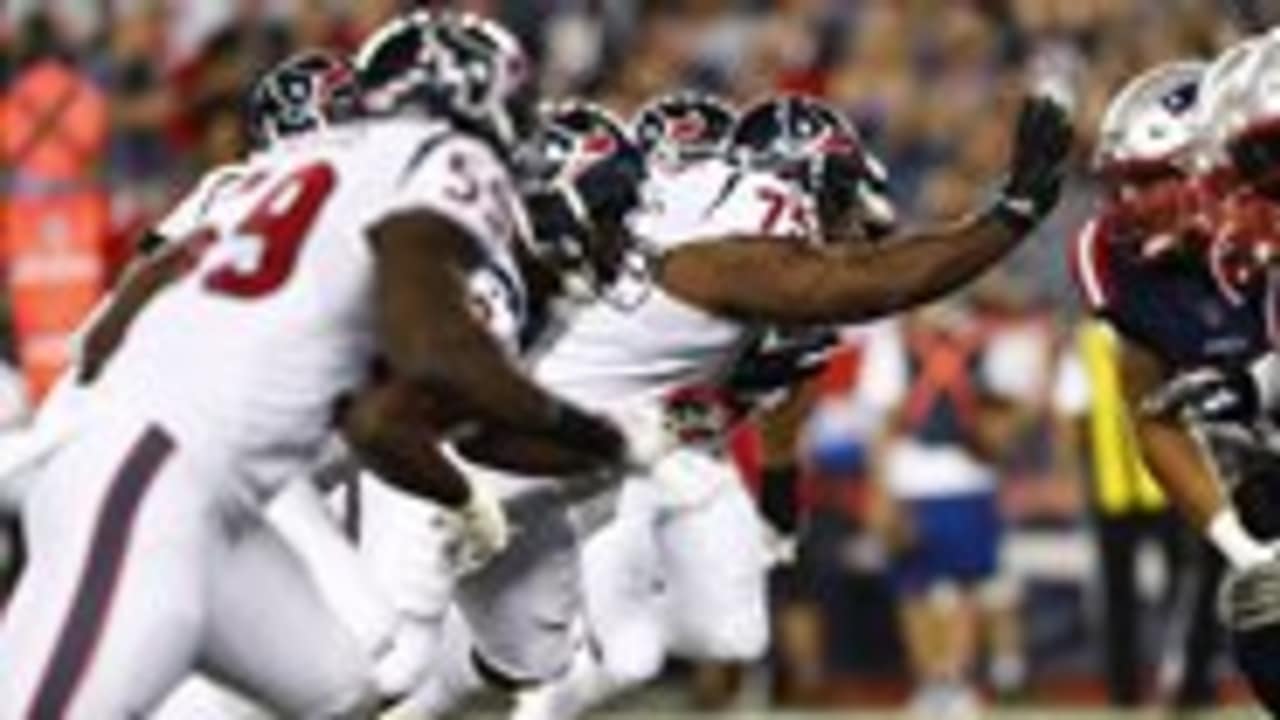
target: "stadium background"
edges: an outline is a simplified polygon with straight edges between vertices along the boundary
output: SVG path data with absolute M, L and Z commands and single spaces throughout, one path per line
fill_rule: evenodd
M 1037 429 L 1024 445 L 1031 450 L 1001 469 L 1000 507 L 1012 530 L 1005 540 L 1005 568 L 1021 589 L 1017 613 L 1028 674 L 1010 698 L 1085 704 L 1105 702 L 1105 616 L 1093 486 L 1053 395 L 1058 365 L 1071 355 L 1080 314 L 1065 264 L 1070 235 L 1087 215 L 1097 193 L 1084 172 L 1100 114 L 1110 93 L 1134 73 L 1159 61 L 1193 54 L 1210 55 L 1237 35 L 1222 8 L 1205 0 L 477 0 L 455 4 L 504 18 L 538 56 L 546 95 L 586 94 L 626 114 L 660 90 L 683 86 L 711 88 L 743 102 L 780 89 L 822 95 L 846 109 L 891 170 L 893 194 L 911 225 L 949 217 L 980 204 L 1003 165 L 1006 130 L 1029 73 L 1051 67 L 1079 80 L 1081 140 L 1077 176 L 1055 219 L 1003 270 L 980 285 L 975 306 L 1036 328 L 1047 358 Z M 64 359 L 60 349 L 73 319 L 111 282 L 136 234 L 165 209 L 203 168 L 237 158 L 244 151 L 239 99 L 256 72 L 298 47 L 323 46 L 349 50 L 401 4 L 393 0 L 225 0 L 0 0 L 0 159 L 4 182 L 0 203 L 0 356 L 24 375 L 0 373 L 0 426 L 17 427 L 25 415 L 18 388 L 31 398 Z M 786 667 L 796 658 L 779 658 L 752 677 L 808 673 L 817 678 L 801 701 L 894 703 L 907 691 L 901 652 L 875 558 L 858 542 L 859 479 L 815 474 L 808 486 L 815 501 L 810 570 L 818 590 L 798 608 L 779 602 L 779 616 L 794 610 L 826 640 L 811 649 L 813 667 Z M 1139 554 L 1143 661 L 1131 668 L 1143 681 L 1142 701 L 1167 700 L 1178 665 L 1167 612 L 1179 595 L 1175 568 L 1154 551 Z M 1237 698 L 1239 687 L 1223 664 L 1214 674 L 1220 692 Z M 699 701 L 716 702 L 715 674 L 703 673 Z

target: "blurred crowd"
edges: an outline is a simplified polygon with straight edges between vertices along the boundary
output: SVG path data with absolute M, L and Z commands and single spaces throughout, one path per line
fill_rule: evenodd
M 688 85 L 714 90 L 744 104 L 779 89 L 825 96 L 845 108 L 891 171 L 892 190 L 910 225 L 956 216 L 980 204 L 1004 165 L 1005 139 L 1021 93 L 1047 76 L 1066 78 L 1076 88 L 1080 130 L 1079 171 L 1063 207 L 1041 236 L 963 305 L 967 314 L 1033 328 L 1037 369 L 1024 374 L 1020 403 L 1034 412 L 1016 460 L 1001 457 L 991 495 L 1020 540 L 1014 549 L 1024 574 L 1041 582 L 992 596 L 991 609 L 1016 619 L 990 621 L 993 686 L 1016 694 L 1039 669 L 1112 676 L 1111 699 L 1137 702 L 1144 665 L 1136 648 L 1173 641 L 1136 639 L 1104 653 L 1097 605 L 1110 595 L 1072 577 L 1072 557 L 1089 557 L 1100 506 L 1077 456 L 1072 424 L 1089 407 L 1088 391 L 1072 390 L 1071 372 L 1082 373 L 1074 299 L 1064 262 L 1069 236 L 1090 208 L 1093 191 L 1086 172 L 1094 132 L 1109 95 L 1137 71 L 1164 60 L 1214 52 L 1237 34 L 1219 3 L 1203 0 L 462 0 L 451 4 L 501 17 L 517 30 L 539 61 L 546 95 L 588 94 L 627 114 L 658 92 Z M 403 4 L 394 0 L 236 0 L 218 4 L 189 0 L 0 2 L 0 90 L 15 86 L 27 70 L 52 57 L 69 64 L 103 99 L 104 126 L 100 150 L 85 161 L 82 182 L 108 202 L 103 251 L 108 275 L 128 253 L 129 244 L 204 168 L 240 157 L 246 146 L 241 114 L 243 92 L 259 71 L 302 47 L 324 46 L 349 50 Z M 821 539 L 818 591 L 781 593 L 779 661 L 799 687 L 829 668 L 872 671 L 911 665 L 875 609 L 893 613 L 890 595 L 858 582 L 878 552 L 858 540 L 866 500 L 844 485 L 848 469 L 811 447 L 817 511 L 814 534 Z M 1142 596 L 1169 597 L 1181 559 L 1148 565 L 1145 555 L 1113 571 L 1141 580 L 1118 602 L 1139 606 Z M 849 389 L 834 380 L 809 440 L 829 430 L 854 433 L 839 405 Z M 0 425 L 21 413 L 16 377 L 0 371 Z M 16 197 L 28 188 L 10 142 L 4 142 L 3 189 Z M 16 359 L 23 336 L 8 329 L 8 312 L 0 312 L 0 358 Z M 0 236 L 0 270 L 14 242 Z M 1160 518 L 1159 502 L 1136 510 Z M 918 660 L 917 676 L 937 671 Z
M 790 90 L 825 95 L 846 108 L 892 168 L 897 197 L 919 217 L 946 217 L 968 209 L 1003 162 L 1004 120 L 1012 115 L 1020 92 L 1045 66 L 1065 67 L 1080 80 L 1081 129 L 1087 140 L 1111 91 L 1136 70 L 1167 59 L 1220 47 L 1231 30 L 1218 3 L 1203 0 L 638 0 L 472 0 L 456 3 L 506 18 L 540 59 L 547 94 L 586 93 L 626 113 L 660 90 L 689 85 L 718 90 L 745 104 L 769 91 Z M 244 145 L 239 120 L 241 91 L 261 69 L 297 48 L 320 45 L 349 49 L 402 4 L 392 0 L 275 0 L 199 3 L 192 0 L 134 0 L 111 3 L 65 0 L 62 15 L 38 13 L 12 18 L 0 43 L 11 73 L 33 57 L 55 50 L 74 56 L 110 95 L 112 127 L 104 178 L 116 198 L 115 221 L 125 226 L 159 210 L 198 168 L 237 157 Z M 108 23 L 94 22 L 101 12 L 71 11 L 80 5 L 115 8 Z

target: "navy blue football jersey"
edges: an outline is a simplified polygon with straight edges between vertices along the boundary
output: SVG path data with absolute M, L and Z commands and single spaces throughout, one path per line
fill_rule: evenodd
M 1138 242 L 1115 242 L 1106 217 L 1093 219 L 1081 232 L 1073 248 L 1072 264 L 1090 310 L 1109 321 L 1124 337 L 1143 346 L 1177 370 L 1208 366 L 1242 367 L 1271 349 L 1275 335 L 1276 293 L 1271 288 L 1231 293 L 1199 257 L 1180 256 L 1176 253 L 1154 259 L 1142 257 Z

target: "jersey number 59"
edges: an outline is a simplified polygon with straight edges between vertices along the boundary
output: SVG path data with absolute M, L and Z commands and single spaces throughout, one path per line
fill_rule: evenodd
M 278 290 L 292 273 L 302 246 L 320 211 L 336 184 L 336 172 L 327 163 L 315 163 L 301 168 L 276 183 L 234 229 L 232 236 L 253 241 L 259 245 L 255 263 L 249 269 L 238 263 L 224 263 L 210 269 L 204 279 L 204 287 L 215 293 L 248 299 L 261 298 Z

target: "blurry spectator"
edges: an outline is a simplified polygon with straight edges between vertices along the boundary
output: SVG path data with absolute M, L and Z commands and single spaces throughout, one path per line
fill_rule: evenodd
M 295 49 L 318 48 L 331 48 L 352 51 L 356 50 L 362 37 L 355 35 L 347 19 L 335 13 L 332 3 L 327 0 L 297 0 L 290 25 L 292 32 L 292 45 Z
M 109 129 L 107 101 L 91 75 L 65 51 L 55 25 L 37 12 L 28 20 L 23 63 L 7 90 L 0 114 L 2 162 L 7 171 L 4 202 L 0 209 L 0 252 L 4 255 L 19 356 L 32 396 L 39 398 L 68 361 L 69 334 L 99 298 L 107 281 L 108 200 L 99 176 Z
M 875 384 L 889 414 L 874 465 L 881 494 L 872 518 L 894 555 L 889 577 L 899 598 L 901 627 L 916 688 L 911 711 L 920 718 L 977 718 L 979 698 L 969 687 L 980 649 L 981 612 L 991 584 L 997 577 L 1001 525 L 996 494 L 994 462 L 1006 453 L 1017 429 L 1024 390 L 1009 387 L 1037 374 L 1015 346 L 987 345 L 988 336 L 966 308 L 952 303 L 921 310 L 904 321 L 897 362 L 883 364 L 866 382 Z M 1011 359 L 1002 355 L 1011 350 L 1017 355 Z
M 25 382 L 16 368 L 6 363 L 0 355 L 0 440 L 7 433 L 18 431 L 29 420 L 30 410 L 26 398 Z M 16 578 L 20 552 L 17 532 L 12 519 L 5 514 L 0 516 L 0 612 L 2 612 L 13 582 Z
M 875 402 L 864 401 L 864 395 L 874 395 L 875 388 L 868 387 L 880 373 L 866 369 L 877 361 L 869 358 L 871 349 L 896 348 L 897 326 L 890 320 L 844 331 L 842 348 L 833 353 L 818 383 L 820 393 L 802 431 L 799 450 L 804 473 L 800 497 L 807 518 L 800 536 L 795 566 L 780 568 L 776 575 L 776 637 L 775 702 L 786 705 L 814 705 L 823 702 L 834 674 L 830 668 L 834 647 L 828 613 L 840 611 L 831 607 L 832 589 L 847 580 L 850 571 L 877 574 L 883 570 L 883 551 L 877 541 L 859 542 L 855 540 L 865 503 L 870 449 L 883 418 Z
M 208 167 L 237 162 L 243 157 L 248 145 L 241 104 L 227 99 L 210 101 L 202 111 L 203 118 L 202 131 L 196 151 L 196 155 L 202 167 Z
M 801 445 L 808 421 L 817 406 L 833 393 L 833 369 L 829 366 L 826 372 L 792 389 L 787 398 L 763 414 L 759 420 L 761 446 L 760 479 L 760 500 L 762 511 L 773 534 L 778 563 L 771 577 L 771 590 L 776 606 L 774 614 L 777 666 L 774 671 L 772 693 L 775 702 L 785 705 L 812 705 L 818 701 L 827 679 L 825 629 L 818 587 L 826 578 L 815 562 L 812 546 L 815 539 L 809 532 L 815 508 L 813 494 L 807 486 L 802 468 Z M 852 388 L 842 388 L 847 397 Z
M 349 34 L 353 36 L 357 43 L 361 42 L 398 11 L 401 4 L 400 0 L 362 0 L 356 3 L 338 3 L 346 6 L 347 19 L 349 26 Z
M 35 11 L 25 18 L 18 31 L 15 51 L 17 67 L 21 68 L 32 63 L 53 58 L 69 61 L 73 59 L 72 49 L 63 40 L 53 15 L 43 11 Z
M 829 67 L 840 39 L 842 27 L 838 19 L 826 12 L 827 3 L 820 0 L 788 0 L 776 3 L 777 11 L 767 16 L 751 36 L 747 55 L 732 66 L 723 67 L 721 74 L 729 74 L 729 67 L 736 69 L 732 78 L 735 94 L 742 98 L 756 97 L 768 92 L 781 91 L 822 96 L 827 93 Z
M 629 115 L 657 94 L 684 86 L 689 82 L 698 43 L 698 36 L 683 12 L 666 7 L 667 3 L 658 3 L 655 9 L 644 8 L 629 41 L 616 55 L 611 53 L 607 60 L 614 63 L 615 74 L 610 77 L 608 86 L 603 89 L 604 101 L 619 113 Z
M 543 91 L 552 96 L 566 95 L 590 86 L 604 65 L 609 31 L 604 13 L 583 8 L 579 8 L 574 11 L 564 13 L 546 22 L 542 68 Z
M 116 252 L 115 266 L 120 266 L 120 255 L 129 238 L 167 207 L 174 192 L 173 179 L 180 167 L 169 132 L 172 120 L 180 109 L 176 93 L 163 75 L 163 69 L 155 60 L 156 48 L 164 47 L 165 17 L 157 9 L 135 11 L 119 17 L 111 30 L 107 67 L 103 70 L 110 90 L 112 128 L 108 162 L 108 174 L 112 196 L 112 221 Z

